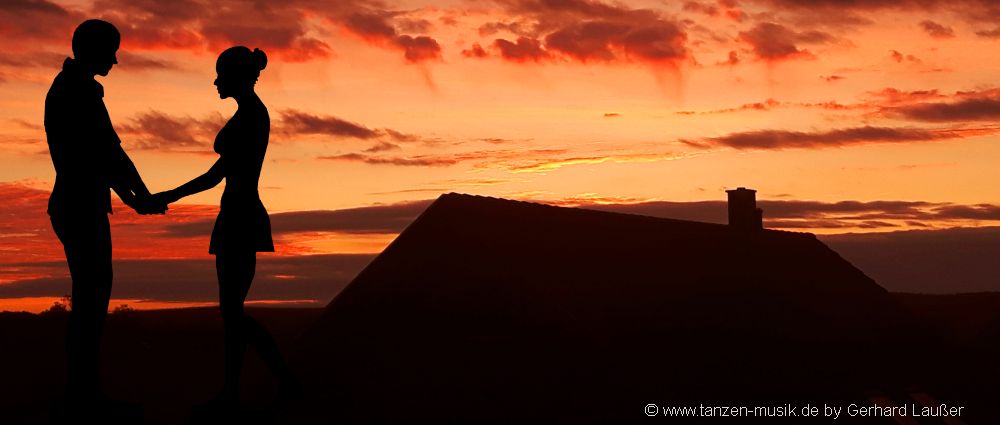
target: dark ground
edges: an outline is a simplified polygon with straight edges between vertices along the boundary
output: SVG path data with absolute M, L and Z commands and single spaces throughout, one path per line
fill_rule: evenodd
M 105 338 L 103 359 L 106 392 L 110 397 L 141 403 L 145 409 L 145 424 L 189 423 L 191 406 L 206 400 L 217 391 L 221 382 L 221 319 L 214 308 L 127 312 L 110 316 Z M 929 295 L 893 294 L 895 298 L 910 312 L 922 333 L 911 335 L 918 349 L 898 360 L 913 368 L 914 381 L 922 382 L 919 391 L 927 391 L 939 400 L 967 406 L 962 419 L 967 424 L 998 424 L 1000 405 L 996 388 L 1000 373 L 1000 293 Z M 62 392 L 64 368 L 62 341 L 66 314 L 0 313 L 0 424 L 29 424 L 48 423 L 49 406 Z M 291 423 L 333 423 L 331 419 L 313 415 L 287 414 L 270 406 L 273 385 L 256 355 L 248 351 L 243 400 L 252 419 L 264 420 L 273 416 L 292 418 Z M 296 338 L 322 313 L 321 309 L 255 308 L 250 312 L 270 329 L 284 350 L 293 351 Z M 325 412 L 322 406 L 294 406 L 286 407 L 294 411 Z
M 222 326 L 218 311 L 215 307 L 165 310 L 135 311 L 109 315 L 103 349 L 104 390 L 110 398 L 143 403 L 147 424 L 189 423 L 190 407 L 207 400 L 219 390 L 222 380 Z M 64 381 L 63 337 L 67 314 L 8 313 L 0 313 L 0 361 L 3 379 L 0 388 L 0 424 L 27 424 L 48 423 L 49 405 L 61 395 Z M 250 308 L 249 312 L 271 330 L 281 348 L 288 347 L 293 339 L 323 311 L 316 308 Z M 268 406 L 272 385 L 259 358 L 248 349 L 243 398 L 249 406 Z

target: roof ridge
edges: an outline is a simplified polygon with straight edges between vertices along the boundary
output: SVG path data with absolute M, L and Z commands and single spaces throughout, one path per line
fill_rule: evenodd
M 456 192 L 448 192 L 439 196 L 438 200 L 458 198 L 498 201 L 535 207 L 541 207 L 555 209 L 574 210 L 605 214 L 650 218 L 650 219 L 718 226 L 728 227 L 727 224 L 681 219 L 677 218 L 655 216 L 628 212 L 622 212 L 593 209 L 581 206 L 566 206 L 549 204 L 535 201 L 529 201 L 492 196 L 475 194 Z M 795 235 L 816 238 L 816 234 L 809 232 L 801 232 L 778 229 L 764 228 L 763 231 L 768 232 Z

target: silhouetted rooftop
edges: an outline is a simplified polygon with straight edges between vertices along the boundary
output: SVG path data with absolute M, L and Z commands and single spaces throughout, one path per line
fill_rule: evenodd
M 457 418 L 501 403 L 511 417 L 567 418 L 547 409 L 545 400 L 570 403 L 586 418 L 617 418 L 618 401 L 640 407 L 654 396 L 663 397 L 682 389 L 688 396 L 734 391 L 750 397 L 800 384 L 815 388 L 816 378 L 840 389 L 867 368 L 795 367 L 825 359 L 834 364 L 873 363 L 868 355 L 861 356 L 858 344 L 874 350 L 871 339 L 896 311 L 885 290 L 811 234 L 769 230 L 747 232 L 725 225 L 553 206 L 449 192 L 435 201 L 335 298 L 305 340 L 302 352 L 309 371 L 344 386 L 351 403 L 377 410 L 382 402 L 407 411 L 406 417 L 440 418 L 441 399 L 465 403 L 466 408 L 453 411 Z M 595 405 L 595 398 L 608 400 L 605 406 Z

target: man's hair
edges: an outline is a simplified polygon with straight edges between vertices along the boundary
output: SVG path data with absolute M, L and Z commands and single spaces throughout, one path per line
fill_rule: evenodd
M 72 48 L 74 57 L 86 56 L 93 53 L 107 50 L 107 49 L 119 46 L 121 38 L 120 33 L 114 25 L 106 21 L 93 19 L 82 22 L 75 30 L 72 39 Z

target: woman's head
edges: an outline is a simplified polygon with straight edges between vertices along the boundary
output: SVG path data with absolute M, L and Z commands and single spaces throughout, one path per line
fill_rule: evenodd
M 251 50 L 243 46 L 234 46 L 221 53 L 216 62 L 217 78 L 214 83 L 217 87 L 221 98 L 231 97 L 252 90 L 262 70 L 266 68 L 267 58 L 264 52 L 258 49 Z

